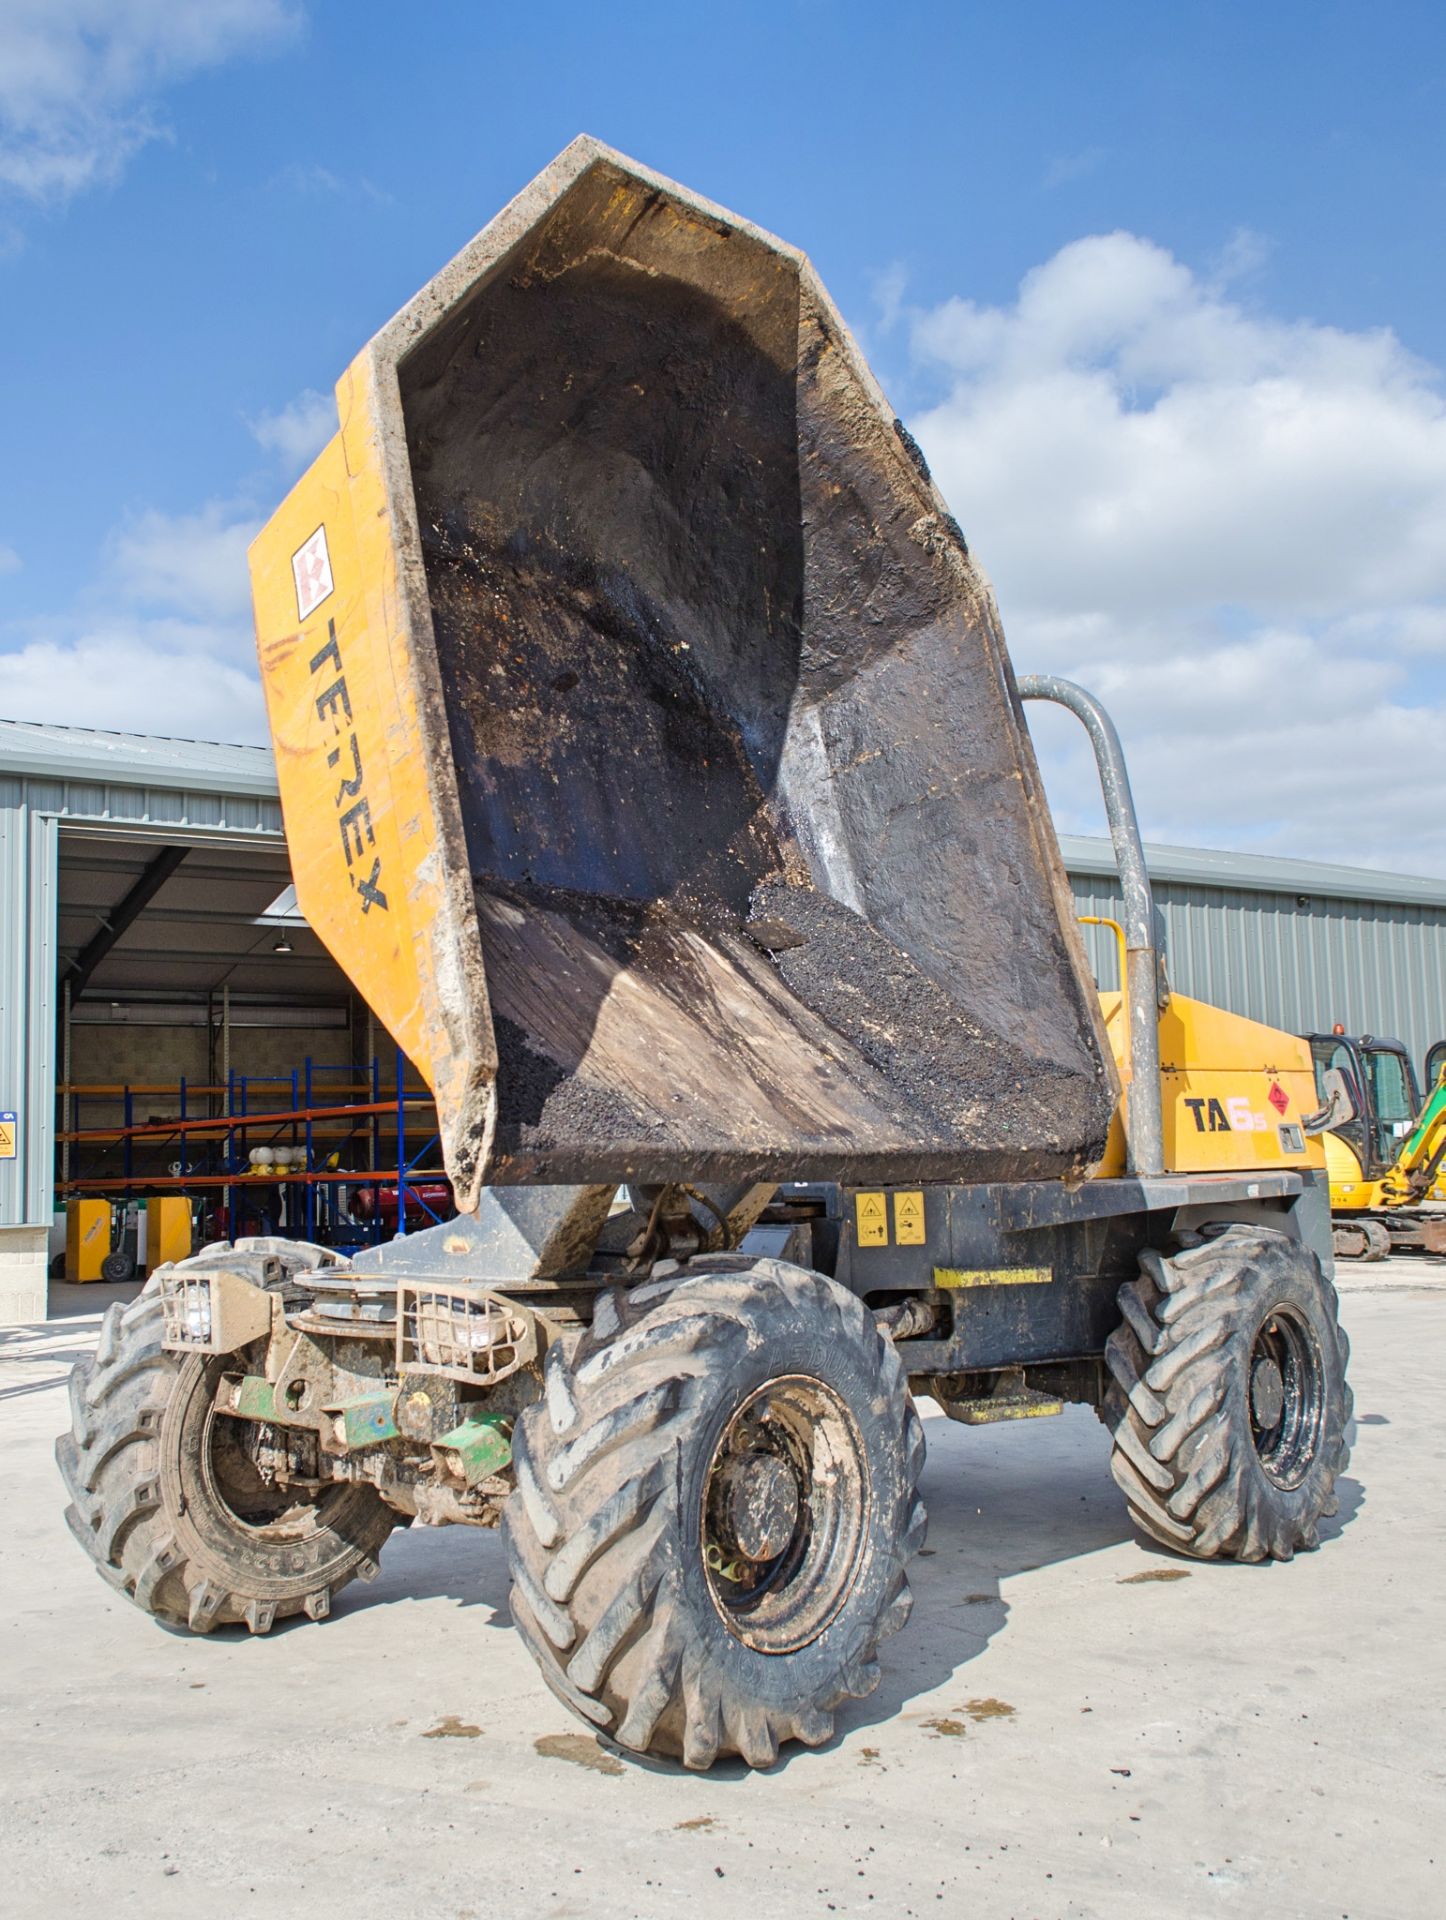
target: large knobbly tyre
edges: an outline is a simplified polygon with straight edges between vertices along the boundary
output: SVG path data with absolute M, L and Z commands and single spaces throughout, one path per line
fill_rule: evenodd
M 556 1695 L 625 1748 L 671 1756 L 698 1770 L 731 1753 L 766 1768 L 789 1737 L 816 1747 L 831 1737 L 836 1706 L 878 1685 L 877 1644 L 904 1624 L 911 1606 L 905 1566 L 924 1541 L 926 1518 L 916 1488 L 925 1445 L 898 1357 L 862 1302 L 825 1277 L 771 1260 L 733 1271 L 702 1261 L 699 1276 L 602 1296 L 593 1325 L 569 1365 L 557 1347 L 547 1354 L 545 1398 L 522 1415 L 513 1439 L 517 1486 L 505 1510 L 514 1618 Z
M 335 1486 L 311 1500 L 267 1484 L 246 1453 L 243 1423 L 214 1416 L 216 1380 L 236 1357 L 183 1356 L 163 1349 L 160 1293 L 149 1289 L 127 1306 L 113 1305 L 105 1316 L 96 1355 L 73 1369 L 70 1384 L 72 1431 L 56 1441 L 57 1460 L 71 1499 L 66 1522 L 99 1571 L 119 1591 L 166 1623 L 204 1633 L 219 1625 L 242 1623 L 259 1634 L 290 1614 L 326 1617 L 334 1594 L 352 1578 L 375 1576 L 377 1554 L 397 1518 L 370 1487 Z
M 1111 1467 L 1137 1525 L 1164 1545 L 1196 1558 L 1284 1559 L 1318 1544 L 1318 1521 L 1338 1508 L 1334 1482 L 1347 1463 L 1352 1397 L 1345 1379 L 1349 1342 L 1338 1322 L 1336 1292 L 1310 1249 L 1283 1233 L 1242 1223 L 1170 1256 L 1147 1250 L 1141 1257 L 1141 1276 L 1119 1290 L 1124 1321 L 1105 1348 L 1111 1380 L 1104 1411 L 1115 1440 Z

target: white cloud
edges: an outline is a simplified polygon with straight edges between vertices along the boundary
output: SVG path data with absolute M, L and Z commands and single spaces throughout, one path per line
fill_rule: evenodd
M 0 628 L 0 711 L 14 718 L 164 734 L 176 737 L 263 742 L 268 738 L 256 665 L 245 548 L 259 521 L 251 511 L 238 503 L 214 502 L 189 515 L 148 512 L 127 521 L 109 540 L 100 584 L 66 612 Z
M 304 195 L 340 195 L 345 191 L 343 181 L 334 171 L 319 163 L 291 162 L 279 170 L 267 184 L 273 188 L 281 188 Z
M 18 571 L 22 565 L 21 559 L 15 548 L 0 542 L 0 575 Z
M 167 87 L 229 59 L 273 44 L 296 30 L 301 16 L 296 0 L 6 0 L 0 11 L 0 187 L 38 203 L 61 201 L 88 187 L 114 178 L 139 148 L 164 132 L 155 112 L 158 95 Z
M 1250 312 L 1225 290 L 1264 258 L 1259 236 L 1239 235 L 1207 278 L 1140 237 L 1119 233 L 1077 241 L 1025 276 L 1014 306 L 990 309 L 958 298 L 912 316 L 916 370 L 942 387 L 941 397 L 910 423 L 997 590 L 1016 668 L 1064 672 L 1089 684 L 1116 707 L 1148 833 L 1170 838 L 1446 871 L 1446 781 L 1429 743 L 1441 734 L 1446 628 L 1446 419 L 1440 377 L 1387 331 L 1354 332 Z M 1098 823 L 1089 765 L 1054 721 L 1031 714 L 1062 825 Z
M 280 410 L 264 413 L 248 424 L 253 435 L 262 447 L 276 454 L 282 466 L 292 475 L 302 473 L 338 429 L 337 403 L 332 395 L 307 389 Z
M 149 623 L 119 620 L 84 625 L 78 637 L 60 640 L 37 639 L 0 654 L 0 709 L 10 717 L 182 738 L 259 744 L 269 741 L 257 674 L 236 662 L 232 636 L 174 621 Z
M 1234 231 L 1212 264 L 1212 281 L 1218 290 L 1254 277 L 1266 264 L 1274 250 L 1270 238 L 1248 227 L 1240 227 Z
M 260 526 L 259 516 L 233 503 L 211 502 L 193 514 L 170 515 L 151 510 L 130 520 L 113 536 L 110 544 L 113 569 L 123 596 L 139 609 L 168 609 L 189 620 L 235 621 L 244 617 L 250 606 L 246 548 Z

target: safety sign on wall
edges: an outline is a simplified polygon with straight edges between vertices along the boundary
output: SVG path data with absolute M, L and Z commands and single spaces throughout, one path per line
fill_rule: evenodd
M 0 1161 L 16 1159 L 18 1152 L 18 1123 L 17 1114 L 12 1111 L 0 1111 Z

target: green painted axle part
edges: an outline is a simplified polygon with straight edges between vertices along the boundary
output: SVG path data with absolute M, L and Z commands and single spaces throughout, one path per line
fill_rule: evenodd
M 277 1422 L 279 1417 L 272 1383 L 262 1377 L 246 1375 L 241 1378 L 236 1389 L 234 1405 L 228 1410 L 236 1417 L 258 1421 Z
M 446 1471 L 469 1487 L 502 1471 L 511 1463 L 512 1416 L 482 1413 L 469 1417 L 433 1442 L 433 1451 Z M 330 1420 L 340 1420 L 339 1438 L 347 1451 L 361 1450 L 397 1438 L 400 1432 L 395 1422 L 395 1391 L 380 1390 L 323 1409 Z M 245 1375 L 238 1380 L 228 1412 L 236 1417 L 288 1426 L 311 1426 L 277 1405 L 273 1384 L 262 1376 Z
M 324 1413 L 330 1418 L 340 1420 L 339 1437 L 347 1451 L 359 1450 L 397 1438 L 400 1431 L 395 1422 L 395 1390 L 370 1393 L 324 1408 Z
M 399 1430 L 395 1423 L 395 1390 L 383 1390 L 362 1395 L 322 1409 L 328 1419 L 340 1422 L 338 1437 L 346 1451 L 360 1450 L 398 1437 Z M 240 1377 L 223 1408 L 234 1417 L 298 1428 L 313 1428 L 314 1422 L 277 1403 L 273 1384 L 261 1376 L 247 1375 Z
M 433 1443 L 433 1450 L 450 1472 L 460 1477 L 470 1487 L 506 1468 L 512 1457 L 510 1436 L 513 1422 L 510 1416 L 484 1413 L 467 1419 Z

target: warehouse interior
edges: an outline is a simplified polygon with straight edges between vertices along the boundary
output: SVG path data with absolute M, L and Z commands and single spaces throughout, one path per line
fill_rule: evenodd
M 155 1262 L 147 1231 L 158 1216 L 150 1203 L 169 1196 L 188 1202 L 190 1245 L 249 1232 L 283 1232 L 332 1244 L 357 1244 L 397 1224 L 398 1087 L 408 1098 L 400 1135 L 403 1160 L 425 1146 L 432 1127 L 424 1089 L 297 910 L 284 845 L 79 828 L 60 832 L 56 868 L 56 996 L 59 1009 L 55 1210 L 48 1246 L 50 1278 L 89 1281 L 112 1254 L 111 1275 Z M 411 1182 L 410 1225 L 448 1211 L 436 1180 Z M 353 1186 L 336 1175 L 381 1170 L 389 1177 L 379 1188 Z M 66 1234 L 67 1214 L 88 1206 L 86 1221 Z M 203 1123 L 229 1116 L 236 1124 L 222 1128 Z
M 58 982 L 71 993 L 75 1079 L 96 1081 L 187 1076 L 198 1083 L 214 1074 L 218 997 L 229 987 L 235 1027 L 247 1007 L 244 1067 L 254 1072 L 290 1070 L 293 1036 L 336 1048 L 335 1029 L 347 1027 L 349 990 L 344 977 L 296 911 L 284 849 L 261 845 L 148 843 L 132 835 L 79 832 L 62 834 L 58 861 L 57 920 Z

